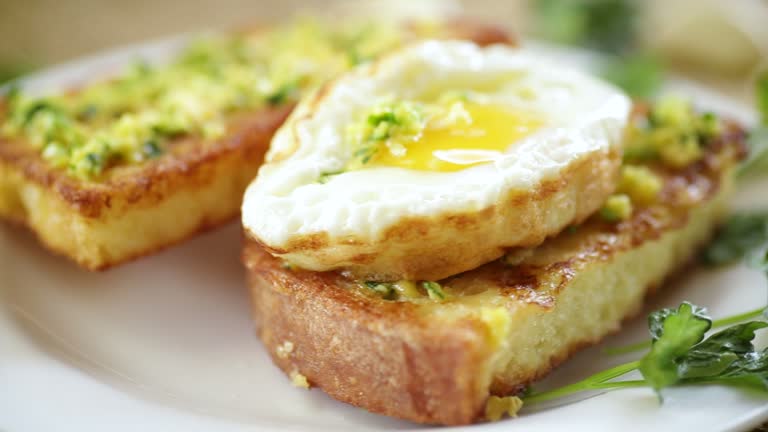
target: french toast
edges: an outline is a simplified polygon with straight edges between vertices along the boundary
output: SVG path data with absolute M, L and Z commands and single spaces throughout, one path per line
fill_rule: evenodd
M 375 285 L 352 281 L 335 272 L 312 272 L 294 268 L 264 251 L 254 240 L 246 238 L 243 255 L 248 276 L 258 334 L 276 365 L 298 383 L 320 388 L 336 399 L 374 412 L 426 424 L 459 425 L 482 420 L 490 395 L 511 396 L 549 372 L 575 352 L 618 330 L 622 322 L 640 311 L 645 297 L 659 288 L 668 277 L 690 262 L 710 237 L 724 213 L 737 161 L 744 156 L 744 132 L 730 124 L 720 138 L 706 146 L 699 161 L 680 169 L 653 162 L 646 165 L 663 181 L 657 202 L 634 209 L 627 219 L 610 223 L 597 214 L 578 227 L 563 232 L 534 249 L 513 250 L 504 258 L 440 281 L 443 292 L 438 299 L 419 287 L 398 288 L 384 294 Z
M 295 100 L 279 92 L 268 97 L 266 104 L 227 112 L 224 116 L 221 134 L 214 139 L 201 134 L 171 132 L 162 155 L 143 158 L 138 163 L 109 166 L 95 176 L 78 176 L 42 156 L 48 147 L 32 146 L 24 137 L 0 135 L 0 218 L 23 225 L 33 231 L 44 246 L 90 270 L 100 270 L 156 251 L 234 219 L 238 214 L 243 192 L 261 164 L 272 135 L 292 109 Z M 497 27 L 456 18 L 428 28 L 433 37 L 468 38 L 482 44 L 513 43 L 508 34 Z M 411 23 L 402 25 L 406 40 L 420 36 Z M 0 124 L 10 115 L 8 99 L 0 103 Z M 305 90 L 287 87 L 300 93 Z

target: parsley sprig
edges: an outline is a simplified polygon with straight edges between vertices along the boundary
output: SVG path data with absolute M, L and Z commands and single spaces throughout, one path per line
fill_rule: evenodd
M 757 332 L 768 327 L 768 308 L 761 308 L 713 321 L 705 309 L 685 301 L 676 308 L 661 309 L 649 315 L 648 324 L 651 341 L 606 350 L 607 354 L 623 354 L 648 349 L 647 353 L 639 360 L 617 366 L 589 377 L 581 381 L 553 390 L 530 394 L 523 400 L 528 404 L 547 401 L 583 391 L 632 387 L 652 387 L 661 398 L 663 390 L 671 386 L 690 384 L 717 384 L 750 388 L 768 394 L 768 348 L 757 350 L 753 343 Z M 732 215 L 704 254 L 704 262 L 710 264 L 724 264 L 742 260 L 751 268 L 761 271 L 768 277 L 768 215 L 760 213 Z M 643 379 L 612 381 L 632 371 L 639 371 Z M 713 334 L 706 336 L 710 330 L 725 327 Z
M 760 318 L 766 312 L 765 308 L 761 307 L 749 311 L 733 315 L 727 317 L 712 321 L 712 329 L 716 329 L 726 327 L 752 319 Z M 624 346 L 607 348 L 603 350 L 603 353 L 609 355 L 622 355 L 645 350 L 651 348 L 652 344 L 652 340 L 646 340 L 640 342 Z
M 663 390 L 671 386 L 683 384 L 717 384 L 751 388 L 768 394 L 768 349 L 757 350 L 753 343 L 756 332 L 768 326 L 765 320 L 747 322 L 729 327 L 705 338 L 706 333 L 712 328 L 713 322 L 704 308 L 685 302 L 676 308 L 657 311 L 649 315 L 649 329 L 653 340 L 651 349 L 642 359 L 617 366 L 593 375 L 575 383 L 549 391 L 531 393 L 523 399 L 528 404 L 548 401 L 584 391 L 633 387 L 651 387 L 661 396 Z M 634 371 L 639 371 L 643 379 L 617 381 L 613 380 Z
M 752 213 L 737 213 L 728 218 L 714 239 L 704 251 L 702 259 L 705 264 L 712 265 L 721 265 L 734 263 L 747 257 L 750 253 L 768 242 L 768 214 L 760 212 Z
M 729 327 L 706 338 L 705 334 L 712 327 L 712 320 L 706 315 L 706 310 L 685 301 L 676 309 L 663 309 L 650 315 L 649 326 L 653 340 L 652 349 L 639 361 L 639 369 L 648 384 L 661 396 L 661 389 L 680 383 L 713 383 L 747 385 L 768 393 L 768 350 L 757 351 L 752 343 L 757 330 L 768 327 L 768 321 L 751 321 Z

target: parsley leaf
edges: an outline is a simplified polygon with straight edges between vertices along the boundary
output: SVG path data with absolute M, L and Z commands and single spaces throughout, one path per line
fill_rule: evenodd
M 667 387 L 678 384 L 715 384 L 746 387 L 768 394 L 768 348 L 758 352 L 753 343 L 757 331 L 768 328 L 767 321 L 752 321 L 732 326 L 703 339 L 713 322 L 702 308 L 684 301 L 677 309 L 663 309 L 649 315 L 649 329 L 653 338 L 653 347 L 641 360 L 619 365 L 592 375 L 580 381 L 558 388 L 542 392 L 533 391 L 523 396 L 525 404 L 544 402 L 585 391 L 651 386 L 660 396 L 660 391 Z M 613 380 L 638 369 L 644 378 L 639 380 Z M 756 317 L 756 311 L 751 311 L 747 314 L 742 314 L 737 318 Z M 768 320 L 768 307 L 761 316 Z M 727 319 L 720 322 L 733 320 Z
M 738 213 L 731 216 L 725 223 L 714 239 L 704 251 L 702 258 L 705 263 L 711 265 L 720 265 L 733 263 L 745 257 L 752 251 L 764 244 L 768 243 L 768 214 L 762 213 Z
M 761 352 L 756 351 L 752 342 L 756 335 L 756 331 L 768 327 L 768 323 L 761 321 L 753 321 L 742 324 L 735 325 L 713 335 L 694 347 L 680 362 L 678 369 L 681 380 L 685 383 L 720 383 L 730 385 L 748 386 L 764 391 L 768 391 L 768 349 Z
M 657 392 L 663 388 L 677 383 L 681 377 L 677 367 L 679 361 L 692 347 L 701 342 L 705 334 L 711 327 L 712 321 L 706 314 L 706 310 L 685 301 L 676 310 L 670 309 L 665 309 L 652 313 L 649 317 L 649 327 L 653 340 L 651 351 L 640 361 L 639 369 L 646 380 Z

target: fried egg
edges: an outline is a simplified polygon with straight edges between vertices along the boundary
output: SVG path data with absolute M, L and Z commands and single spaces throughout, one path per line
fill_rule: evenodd
M 460 273 L 500 257 L 510 247 L 533 247 L 571 225 L 578 224 L 599 208 L 616 186 L 623 134 L 631 108 L 631 100 L 616 88 L 593 77 L 523 49 L 498 45 L 483 48 L 465 41 L 428 41 L 412 45 L 343 75 L 301 102 L 273 139 L 265 163 L 246 192 L 242 208 L 242 221 L 247 234 L 262 244 L 266 250 L 296 266 L 313 271 L 340 270 L 359 280 L 436 280 Z

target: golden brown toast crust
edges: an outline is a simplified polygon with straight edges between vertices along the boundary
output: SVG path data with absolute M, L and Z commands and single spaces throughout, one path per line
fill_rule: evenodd
M 236 155 L 255 174 L 253 167 L 261 164 L 273 132 L 281 124 L 294 106 L 290 105 L 285 107 L 263 109 L 256 112 L 244 113 L 231 120 L 225 137 L 215 143 L 208 143 L 195 139 L 185 139 L 172 142 L 168 153 L 156 159 L 135 165 L 117 166 L 108 170 L 103 179 L 87 181 L 72 177 L 64 170 L 51 168 L 39 155 L 39 151 L 19 140 L 0 139 L 0 163 L 21 171 L 25 178 L 53 191 L 72 208 L 83 216 L 97 218 L 105 211 L 124 211 L 126 207 L 150 206 L 164 199 L 167 195 L 184 186 L 205 184 L 208 180 L 203 172 L 205 166 L 217 163 L 224 158 Z
M 133 166 L 117 166 L 107 170 L 103 178 L 96 181 L 84 181 L 68 176 L 65 170 L 52 168 L 40 157 L 39 152 L 22 141 L 0 138 L 0 218 L 25 225 L 32 230 L 48 249 L 71 259 L 88 270 L 100 270 L 157 251 L 203 231 L 233 220 L 238 214 L 243 192 L 261 164 L 274 131 L 280 126 L 293 107 L 286 105 L 237 114 L 230 119 L 227 135 L 216 143 L 206 142 L 193 138 L 181 139 L 171 143 L 169 152 L 157 159 Z M 449 22 L 454 27 L 449 32 L 457 37 L 469 37 L 480 43 L 513 43 L 509 35 L 495 26 L 458 19 Z M 164 216 L 163 212 L 181 211 L 176 217 L 185 223 L 150 226 L 158 233 L 146 234 L 147 225 Z M 148 236 L 147 240 L 126 246 L 110 240 L 107 231 L 121 229 L 114 236 Z M 48 224 L 49 215 L 36 217 L 29 213 L 41 211 L 30 202 L 39 203 L 40 197 L 46 201 L 42 204 L 60 223 Z M 78 226 L 74 233 L 58 234 L 68 226 Z M 0 102 L 0 119 L 4 118 L 4 108 Z M 218 201 L 213 199 L 214 194 L 221 196 Z M 94 234 L 95 226 L 101 232 Z
M 593 218 L 572 233 L 564 233 L 538 247 L 518 265 L 510 266 L 496 261 L 442 281 L 451 298 L 440 304 L 426 299 L 414 301 L 385 301 L 339 274 L 292 270 L 246 237 L 243 256 L 248 275 L 258 333 L 276 365 L 289 374 L 300 374 L 335 398 L 370 411 L 422 423 L 457 425 L 480 420 L 488 394 L 508 395 L 549 372 L 575 352 L 617 330 L 621 322 L 639 311 L 644 297 L 694 256 L 697 248 L 706 242 L 720 217 L 734 162 L 743 155 L 743 133 L 734 128 L 732 136 L 709 147 L 705 159 L 683 171 L 671 172 L 655 167 L 665 180 L 660 203 L 637 211 L 630 220 L 612 225 Z M 479 302 L 484 307 L 504 307 L 513 321 L 508 351 L 534 351 L 533 360 L 510 358 L 501 371 L 493 366 L 494 347 L 486 324 L 474 313 L 470 302 Z M 589 317 L 573 316 L 593 300 L 587 288 L 608 296 L 594 313 L 602 324 L 574 335 L 554 332 L 550 318 L 570 308 L 561 330 Z M 624 293 L 611 294 L 612 286 L 584 287 L 583 275 L 603 272 L 612 265 L 619 270 L 605 279 L 627 287 Z M 641 253 L 653 255 L 657 250 L 666 253 L 650 269 L 636 269 L 628 282 L 620 280 L 634 268 L 631 260 Z M 552 339 L 562 339 L 562 344 L 550 350 L 537 349 Z M 532 333 L 538 340 L 526 343 Z
M 8 184 L 4 194 L 23 194 L 26 188 L 33 188 L 57 203 L 59 210 L 86 225 L 128 218 L 134 213 L 159 206 L 174 196 L 187 195 L 192 202 L 201 191 L 218 191 L 222 194 L 221 207 L 207 214 L 205 208 L 196 214 L 181 214 L 176 216 L 196 219 L 179 235 L 159 243 L 148 243 L 132 251 L 118 255 L 111 253 L 109 242 L 95 247 L 101 251 L 95 254 L 82 254 L 83 245 L 76 241 L 63 242 L 40 226 L 46 221 L 37 221 L 28 213 L 36 210 L 25 204 L 21 195 L 14 199 L 21 203 L 16 209 L 0 207 L 0 216 L 30 227 L 46 247 L 52 251 L 71 258 L 89 270 L 100 270 L 159 250 L 197 233 L 217 226 L 234 219 L 239 208 L 239 197 L 260 166 L 274 130 L 281 124 L 292 108 L 287 106 L 243 115 L 232 120 L 229 134 L 215 145 L 191 139 L 180 140 L 172 144 L 168 154 L 144 164 L 133 166 L 119 166 L 109 171 L 104 181 L 88 182 L 71 177 L 61 170 L 51 169 L 37 153 L 23 142 L 0 140 L 0 178 Z M 132 227 L 141 232 L 146 228 L 139 225 Z M 222 183 L 222 176 L 231 177 Z M 115 237 L 127 234 L 117 232 Z

